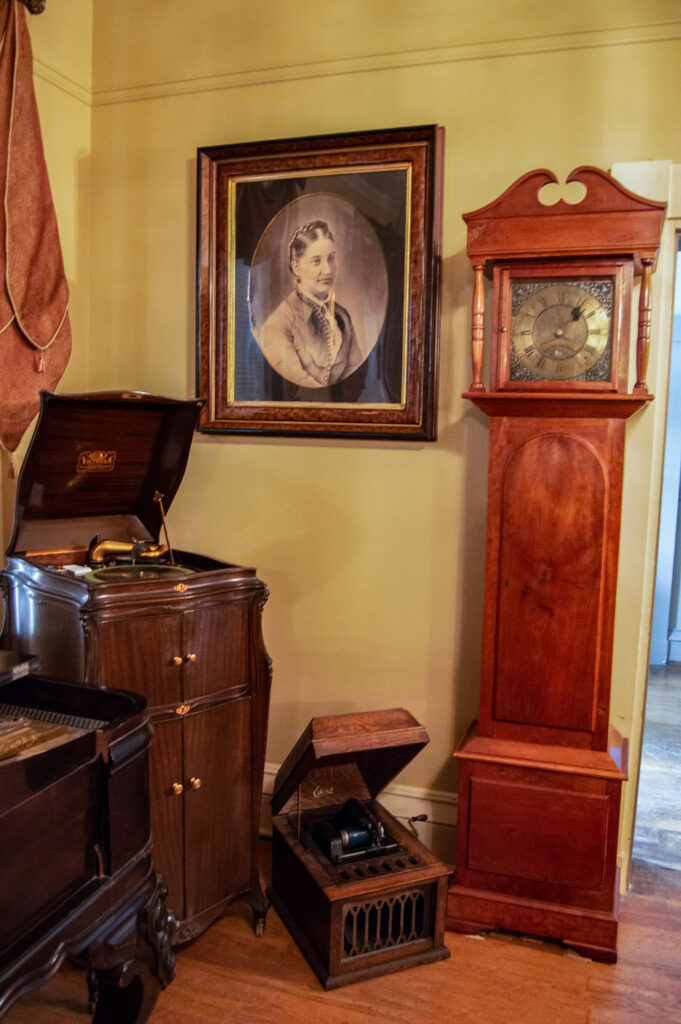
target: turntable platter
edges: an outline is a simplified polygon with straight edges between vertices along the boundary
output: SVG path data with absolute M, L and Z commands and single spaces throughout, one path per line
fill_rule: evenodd
M 121 564 L 102 567 L 93 570 L 83 577 L 86 581 L 96 583 L 104 583 L 125 582 L 135 580 L 147 581 L 157 579 L 164 579 L 170 576 L 191 574 L 193 570 L 187 567 L 171 564 Z

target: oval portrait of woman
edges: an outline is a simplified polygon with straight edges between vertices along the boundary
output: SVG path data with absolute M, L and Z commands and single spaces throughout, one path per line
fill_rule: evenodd
M 252 333 L 272 369 L 292 383 L 305 388 L 326 388 L 350 376 L 365 361 L 378 341 L 386 315 L 388 294 L 388 275 L 382 248 L 370 221 L 351 203 L 337 195 L 320 193 L 301 196 L 283 208 L 271 221 L 259 241 L 252 260 L 249 303 Z

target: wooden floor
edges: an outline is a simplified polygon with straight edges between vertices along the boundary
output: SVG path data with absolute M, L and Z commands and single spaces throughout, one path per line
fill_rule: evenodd
M 634 840 L 634 856 L 664 867 L 681 869 L 681 664 L 663 666 L 652 666 L 649 675 Z
M 150 1024 L 376 1024 L 621 1024 L 681 1024 L 681 739 L 680 716 L 681 668 L 652 669 L 649 685 L 630 892 L 621 901 L 618 964 L 608 965 L 591 962 L 557 943 L 499 933 L 473 937 L 446 934 L 451 958 L 325 993 L 276 914 L 270 909 L 264 937 L 254 937 L 249 910 L 238 906 L 178 955 L 176 978 L 159 999 Z M 84 973 L 66 967 L 50 983 L 14 1005 L 2 1024 L 85 1024 L 89 1020 Z M 270 843 L 262 841 L 263 880 L 269 879 Z
M 593 962 L 554 943 L 501 933 L 483 937 L 446 934 L 451 958 L 443 962 L 420 966 L 325 993 L 274 911 L 269 912 L 264 937 L 254 937 L 250 912 L 237 906 L 179 955 L 175 980 L 161 996 L 151 1019 L 152 1024 L 373 1024 L 591 1024 L 678 1024 L 681 1020 L 681 872 L 634 863 L 632 891 L 622 900 L 618 964 L 610 966 Z M 88 1020 L 83 973 L 69 969 L 61 971 L 48 985 L 14 1005 L 2 1024 L 83 1024 Z M 268 877 L 269 842 L 263 841 L 264 875 Z

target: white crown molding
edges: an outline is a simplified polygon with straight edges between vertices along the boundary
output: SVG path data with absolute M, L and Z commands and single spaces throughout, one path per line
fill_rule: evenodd
M 65 76 L 54 68 L 35 57 L 33 68 L 35 77 L 41 79 L 72 97 L 78 101 L 88 106 L 93 106 L 93 95 L 92 90 L 79 84 L 73 80 Z
M 681 20 L 654 24 L 484 42 L 391 53 L 379 53 L 358 57 L 319 61 L 296 65 L 285 65 L 189 79 L 132 86 L 118 89 L 90 90 L 60 74 L 57 70 L 36 59 L 34 65 L 35 74 L 81 101 L 100 106 L 263 85 L 278 84 L 300 80 L 423 67 L 491 59 L 507 58 L 551 52 L 627 46 L 673 41 L 681 39 Z

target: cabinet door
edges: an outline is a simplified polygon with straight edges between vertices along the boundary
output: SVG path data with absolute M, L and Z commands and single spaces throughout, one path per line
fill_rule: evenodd
M 96 656 L 98 664 L 98 684 L 132 690 L 143 695 L 151 708 L 181 702 L 182 696 L 181 616 L 177 614 L 141 615 L 104 621 L 98 625 L 96 640 Z
M 250 602 L 246 600 L 233 600 L 184 614 L 183 622 L 184 684 L 183 700 L 187 701 L 216 692 L 233 689 L 237 691 L 247 686 L 249 682 L 249 651 L 248 647 Z
M 183 720 L 185 756 L 185 805 L 186 895 L 185 916 L 189 918 L 250 887 L 254 860 L 254 819 L 251 796 L 251 699 L 246 698 L 228 702 Z
M 150 793 L 150 815 L 154 865 L 165 877 L 169 891 L 168 905 L 179 919 L 184 918 L 184 855 L 183 832 L 185 778 L 182 763 L 182 721 L 178 719 L 155 724 L 151 751 L 149 775 Z M 183 787 L 176 792 L 178 786 Z

